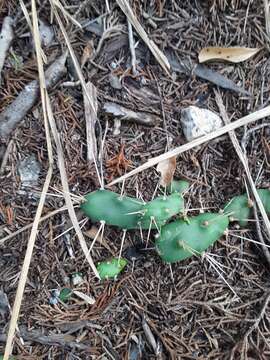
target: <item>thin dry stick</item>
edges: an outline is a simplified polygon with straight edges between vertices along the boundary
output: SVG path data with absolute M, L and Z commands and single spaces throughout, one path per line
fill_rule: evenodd
M 39 221 L 41 216 L 46 196 L 49 186 L 52 174 L 52 168 L 49 168 L 43 188 L 41 196 L 35 217 L 33 225 L 29 239 L 28 244 L 20 277 L 17 290 L 12 312 L 6 344 L 3 360 L 8 360 L 12 350 L 13 339 L 17 325 L 17 321 L 19 316 L 20 309 L 24 291 L 30 264 L 33 251 L 38 230 Z
M 33 226 L 34 223 L 33 222 L 29 224 L 8 235 L 1 239 L 0 240 L 0 245 L 1 245 L 6 241 L 12 238 L 29 229 Z M 39 219 L 39 223 L 44 221 L 53 216 L 59 213 L 67 210 L 67 208 L 68 207 L 64 206 L 60 208 L 52 211 Z
M 204 143 L 218 137 L 223 135 L 230 131 L 231 131 L 255 121 L 261 119 L 270 115 L 270 105 L 264 108 L 253 113 L 243 117 L 211 133 L 194 140 L 178 147 L 163 154 L 153 158 L 149 160 L 145 163 L 137 168 L 122 176 L 108 184 L 107 186 L 111 186 L 139 173 L 159 163 L 160 162 L 180 154 Z
M 128 21 L 128 28 L 129 44 L 131 56 L 131 61 L 132 71 L 133 75 L 136 75 L 137 71 L 136 70 L 136 56 L 134 44 L 134 40 L 132 26 L 129 20 Z
M 97 111 L 98 107 L 97 96 L 97 91 L 95 86 L 90 82 L 89 81 L 86 85 L 87 91 L 89 95 L 93 100 L 93 104 L 95 111 L 95 112 L 92 111 L 92 107 L 84 90 L 83 91 L 84 106 L 85 114 L 86 128 L 87 150 L 87 158 L 89 163 L 91 164 L 95 161 L 96 163 L 97 159 L 97 145 L 95 131 L 95 126 L 97 119 Z
M 33 27 L 36 52 L 39 72 L 40 82 L 41 97 L 43 110 L 44 122 L 45 127 L 49 161 L 49 167 L 41 195 L 31 232 L 28 243 L 23 265 L 19 282 L 13 307 L 5 350 L 3 360 L 8 360 L 12 350 L 13 340 L 19 315 L 21 304 L 26 283 L 32 255 L 38 230 L 39 221 L 41 216 L 46 197 L 53 171 L 53 160 L 51 139 L 49 135 L 48 120 L 46 114 L 45 97 L 44 97 L 46 86 L 45 79 L 45 75 L 43 70 L 41 54 L 41 48 L 37 17 L 35 0 L 32 0 Z
M 259 209 L 262 215 L 269 237 L 270 237 L 270 222 L 262 202 L 258 193 L 254 182 L 251 175 L 248 164 L 248 160 L 242 150 L 234 131 L 229 131 L 229 135 L 234 147 L 237 154 L 239 158 L 243 165 L 244 169 L 246 173 L 248 182 Z M 216 101 L 225 124 L 229 124 L 230 122 L 224 105 L 221 97 L 219 93 L 215 91 Z M 268 261 L 270 259 L 270 255 L 266 247 L 264 245 L 263 248 L 264 254 L 268 253 L 266 257 Z
M 23 1 L 24 0 L 19 0 L 19 3 L 21 7 L 21 9 L 23 13 L 29 28 L 33 37 L 33 28 L 30 17 L 29 13 Z M 47 64 L 47 58 L 41 47 L 41 55 L 44 63 Z
M 142 39 L 146 44 L 160 65 L 165 71 L 169 76 L 170 73 L 170 66 L 169 62 L 167 58 L 154 42 L 150 40 L 147 34 L 135 16 L 131 7 L 127 0 L 116 0 L 116 1 L 123 12 L 126 16 L 128 20 L 133 26 Z

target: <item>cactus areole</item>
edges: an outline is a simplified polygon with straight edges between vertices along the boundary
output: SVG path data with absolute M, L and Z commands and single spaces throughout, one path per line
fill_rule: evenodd
M 194 255 L 200 255 L 211 245 L 222 236 L 228 225 L 229 221 L 227 216 L 216 213 L 206 213 L 190 218 L 188 222 L 182 220 L 178 220 L 164 226 L 161 231 L 156 240 L 156 249 L 162 260 L 169 263 L 172 263 L 186 259 Z

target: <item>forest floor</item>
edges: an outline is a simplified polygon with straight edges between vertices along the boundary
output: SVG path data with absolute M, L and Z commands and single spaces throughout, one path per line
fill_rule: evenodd
M 122 253 L 130 262 L 116 280 L 98 281 L 86 260 L 74 229 L 62 234 L 72 225 L 67 211 L 56 211 L 65 206 L 55 143 L 53 141 L 53 173 L 42 213 L 47 219 L 40 222 L 22 301 L 13 350 L 16 359 L 232 359 L 270 359 L 270 300 L 269 266 L 261 246 L 244 239 L 249 238 L 259 242 L 258 225 L 254 219 L 241 229 L 235 225 L 208 251 L 209 257 L 195 257 L 169 266 L 161 261 L 154 249 L 154 231 L 147 247 L 142 243 L 139 231 L 127 231 Z M 214 91 L 219 90 L 229 117 L 234 121 L 270 104 L 270 77 L 269 40 L 265 23 L 264 1 L 237 0 L 229 2 L 222 0 L 153 1 L 145 2 L 134 0 L 130 1 L 133 12 L 150 38 L 174 65 L 167 74 L 133 28 L 136 63 L 133 69 L 126 15 L 115 1 L 89 1 L 65 0 L 59 13 L 79 63 L 86 83 L 90 82 L 95 86 L 97 95 L 97 116 L 96 133 L 98 156 L 102 161 L 102 170 L 105 184 L 169 150 L 186 143 L 180 120 L 182 108 L 193 105 L 219 113 Z M 50 164 L 40 96 L 31 108 L 8 137 L 2 140 L 3 149 L 0 174 L 0 292 L 0 354 L 4 352 L 11 311 L 5 308 L 5 293 L 12 309 L 32 226 L 15 236 L 9 236 L 34 221 L 43 186 Z M 229 136 L 225 134 L 177 156 L 176 178 L 188 180 L 191 185 L 184 198 L 192 214 L 198 214 L 201 208 L 219 210 L 234 196 L 246 191 L 246 174 Z M 65 74 L 48 91 L 63 151 L 69 189 L 74 200 L 100 187 L 94 164 L 88 163 L 84 96 L 72 60 L 68 55 Z M 39 77 L 33 36 L 17 0 L 3 0 L 0 4 L 0 24 L 8 14 L 14 19 L 14 38 L 3 66 L 0 91 L 0 114 L 7 108 L 30 81 Z M 176 63 L 197 64 L 199 51 L 207 46 L 264 48 L 252 58 L 241 63 L 213 62 L 206 65 L 215 74 L 221 74 L 249 93 L 245 94 L 220 87 L 189 72 L 177 69 Z M 235 130 L 238 141 L 244 145 L 251 174 L 258 188 L 270 188 L 270 139 L 269 119 L 262 119 Z M 43 44 L 48 66 L 66 51 L 65 39 L 48 1 L 37 1 L 38 16 L 49 29 Z M 131 197 L 140 194 L 145 201 L 151 199 L 160 178 L 154 166 L 127 179 L 124 184 L 124 192 Z M 122 232 L 116 228 L 105 226 L 103 243 L 95 243 L 91 253 L 94 263 L 118 255 L 121 247 Z M 153 122 L 152 126 L 121 120 L 121 128 L 103 105 L 108 102 L 120 105 L 144 117 L 145 111 Z M 92 305 L 74 295 L 65 303 L 50 304 L 53 290 L 66 288 L 72 287 L 96 300 Z M 88 248 L 91 244 L 96 225 L 78 217 Z M 22 175 L 26 166 L 25 159 L 31 159 L 34 179 L 26 188 Z M 72 274 L 81 272 L 82 282 L 77 285 L 70 284 Z M 264 241 L 269 243 L 263 221 L 258 219 Z M 123 185 L 119 182 L 110 189 L 120 193 Z M 220 265 L 218 273 L 209 258 L 217 260 Z M 26 1 L 26 9 L 31 17 L 31 1 Z M 52 31 L 53 39 L 47 44 Z

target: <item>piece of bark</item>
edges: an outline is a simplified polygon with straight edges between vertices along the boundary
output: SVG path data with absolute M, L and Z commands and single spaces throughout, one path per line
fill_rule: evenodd
M 0 35 L 0 84 L 1 82 L 1 73 L 4 63 L 8 50 L 12 41 L 14 37 L 13 28 L 12 29 L 13 19 L 8 16 L 4 18 Z
M 24 88 L 13 102 L 0 114 L 0 141 L 5 142 L 7 141 L 9 136 L 16 127 L 23 119 L 29 110 L 30 110 L 37 100 L 39 95 L 39 84 L 38 80 L 34 80 L 28 84 Z M 66 72 L 65 62 L 67 54 L 64 54 L 52 63 L 45 72 L 45 76 L 47 89 L 53 87 Z
M 136 112 L 132 110 L 126 108 L 118 104 L 110 102 L 106 102 L 103 107 L 103 108 L 106 113 L 118 118 L 122 121 L 131 121 L 142 125 L 149 126 L 154 126 L 160 122 L 162 120 L 155 115 L 149 113 L 143 112 Z
M 93 101 L 94 109 L 93 108 L 89 102 L 87 95 L 84 90 L 83 92 L 84 106 L 85 114 L 86 128 L 87 150 L 87 159 L 91 165 L 94 161 L 97 157 L 97 144 L 95 132 L 95 126 L 97 119 L 97 111 L 98 107 L 97 96 L 97 91 L 95 86 L 90 82 L 89 81 L 86 85 L 87 91 L 90 97 Z
M 198 64 L 194 64 L 185 60 L 179 61 L 174 55 L 170 53 L 166 53 L 168 59 L 170 63 L 172 70 L 178 73 L 184 74 L 188 76 L 194 75 L 204 80 L 206 80 L 224 89 L 233 91 L 250 97 L 250 93 L 244 89 L 238 86 L 231 80 L 204 65 Z

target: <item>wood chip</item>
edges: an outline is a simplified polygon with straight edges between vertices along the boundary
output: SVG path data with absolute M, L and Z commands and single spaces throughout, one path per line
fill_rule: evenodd
M 85 114 L 86 127 L 87 149 L 87 159 L 91 165 L 97 157 L 97 144 L 95 132 L 95 126 L 97 119 L 97 111 L 98 107 L 97 96 L 97 91 L 94 85 L 89 81 L 86 85 L 87 93 L 88 91 L 88 95 L 86 93 L 83 89 L 84 106 Z M 88 97 L 92 99 L 92 103 L 94 107 L 94 110 L 89 101 Z
M 75 295 L 86 302 L 87 304 L 91 305 L 95 304 L 95 300 L 92 296 L 91 298 L 90 296 L 83 293 L 81 291 L 73 290 L 73 294 Z

